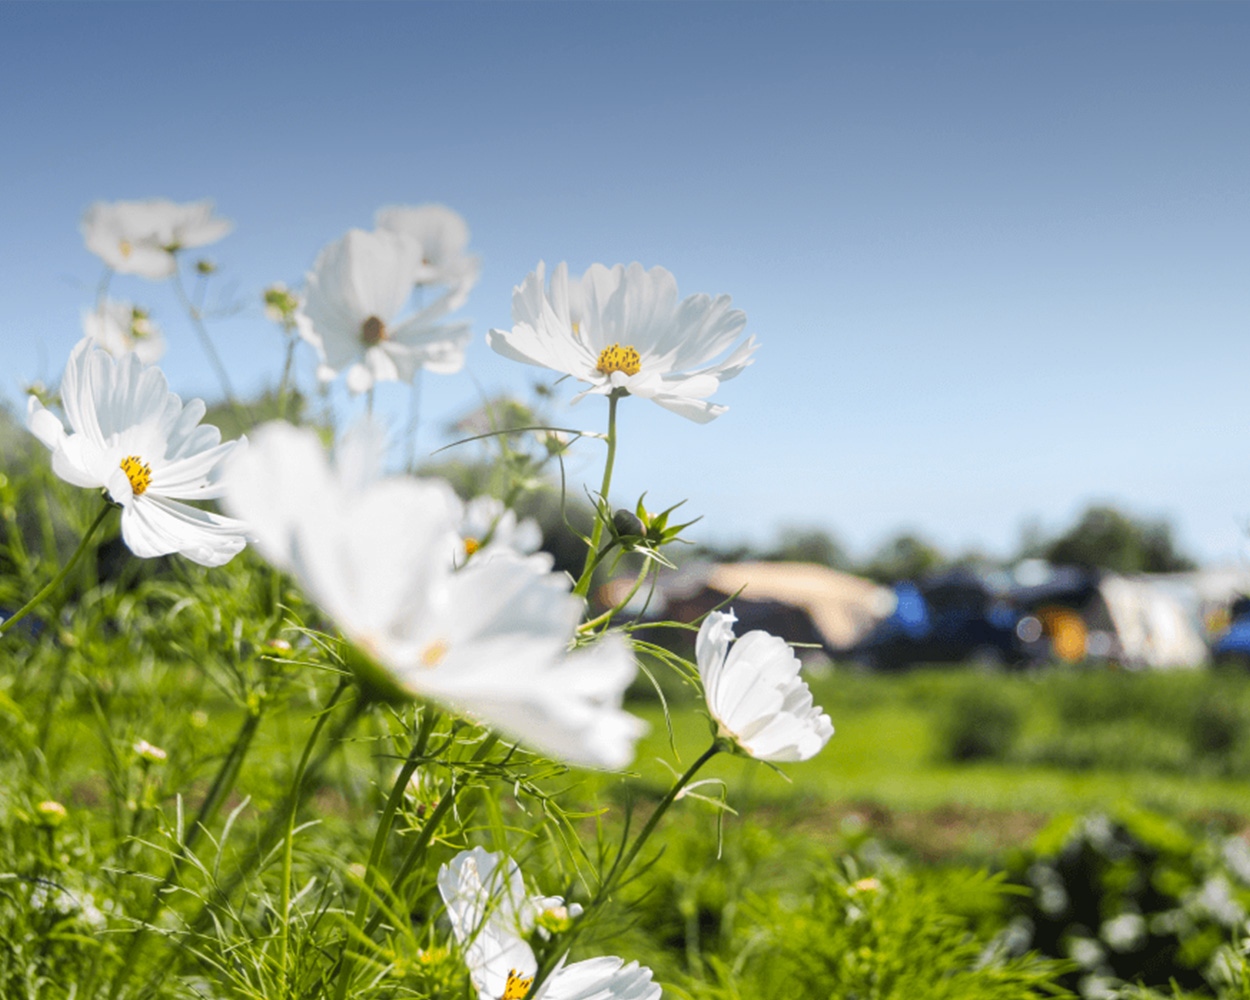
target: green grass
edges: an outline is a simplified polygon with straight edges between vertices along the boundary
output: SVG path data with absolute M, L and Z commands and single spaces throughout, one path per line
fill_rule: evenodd
M 836 733 L 824 751 L 812 761 L 782 766 L 785 778 L 752 761 L 717 757 L 700 776 L 722 778 L 729 784 L 731 801 L 741 793 L 773 800 L 797 794 L 829 805 L 869 802 L 897 811 L 930 810 L 953 805 L 988 810 L 1019 811 L 1041 814 L 1098 809 L 1128 803 L 1176 814 L 1228 813 L 1250 818 L 1250 782 L 1209 773 L 1163 773 L 1095 767 L 1082 770 L 1009 761 L 954 763 L 941 759 L 938 731 L 956 694 L 970 685 L 987 686 L 1027 697 L 1035 709 L 1025 716 L 1024 735 L 1039 737 L 1053 730 L 1055 723 L 1043 709 L 1047 690 L 1082 680 L 1055 673 L 1049 677 L 987 676 L 969 668 L 948 668 L 901 675 L 868 676 L 840 671 L 812 683 L 816 699 L 833 719 Z M 671 718 L 679 761 L 689 762 L 708 746 L 709 725 L 699 708 L 687 702 L 672 707 Z M 669 746 L 664 712 L 650 703 L 637 710 L 652 726 L 637 755 L 640 763 L 658 757 L 680 767 Z M 1116 679 L 1142 688 L 1174 688 L 1176 678 L 1139 675 Z M 1199 692 L 1227 683 L 1220 677 L 1183 678 L 1188 687 Z M 1085 679 L 1095 686 L 1101 679 L 1093 674 Z

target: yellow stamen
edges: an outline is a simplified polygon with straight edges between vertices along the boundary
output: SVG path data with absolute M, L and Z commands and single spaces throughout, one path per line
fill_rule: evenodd
M 123 258 L 128 258 L 132 252 L 132 245 L 130 241 L 124 239 L 119 242 L 119 249 Z
M 533 982 L 534 976 L 526 978 L 521 977 L 515 969 L 510 969 L 508 975 L 504 992 L 501 1000 L 524 1000 Z
M 370 315 L 361 326 L 361 340 L 367 347 L 376 345 L 387 338 L 387 330 L 382 320 L 376 316 Z
M 631 376 L 637 374 L 640 369 L 640 356 L 637 350 L 631 345 L 622 346 L 618 343 L 614 343 L 600 353 L 596 367 L 602 374 L 609 374 L 619 371 Z
M 424 666 L 429 667 L 436 666 L 445 656 L 449 648 L 448 643 L 442 640 L 436 640 L 425 648 L 421 655 L 421 661 Z
M 137 496 L 141 495 L 148 489 L 152 477 L 150 465 L 144 462 L 137 456 L 132 455 L 125 458 L 120 462 L 120 467 L 127 477 L 131 485 L 133 494 Z
M 477 539 L 470 537 L 466 537 L 464 540 L 464 545 L 467 556 L 471 556 L 477 552 L 480 548 L 480 543 Z

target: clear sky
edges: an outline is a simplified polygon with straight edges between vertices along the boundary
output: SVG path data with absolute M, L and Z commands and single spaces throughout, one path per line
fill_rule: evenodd
M 538 261 L 659 263 L 674 272 L 682 293 L 730 293 L 762 345 L 755 365 L 718 393 L 730 412 L 701 427 L 639 399 L 624 405 L 615 499 L 689 500 L 708 540 L 768 539 L 781 523 L 823 525 L 861 554 L 898 528 L 914 527 L 947 549 L 1011 550 L 1027 518 L 1057 530 L 1094 498 L 1176 522 L 1184 546 L 1206 559 L 1238 558 L 1250 523 L 1250 393 L 1250 4 L 864 3 L 865 4 L 0 4 L 0 394 L 17 401 L 23 383 L 59 375 L 101 271 L 77 232 L 80 214 L 94 199 L 212 198 L 237 229 L 210 252 L 245 302 L 275 279 L 297 284 L 321 247 L 387 204 L 441 201 L 464 213 L 485 266 L 464 312 L 475 324 L 468 374 L 425 378 L 423 446 L 443 443 L 433 428 L 490 390 L 523 392 L 540 372 L 494 356 L 483 333 L 510 324 L 510 291 Z M 119 277 L 113 293 L 148 304 L 172 341 L 164 367 L 182 395 L 214 395 L 215 383 L 168 287 Z M 277 381 L 282 343 L 255 306 L 213 329 L 238 383 L 251 390 Z M 555 411 L 564 425 L 602 428 L 602 399 Z M 595 483 L 601 446 L 587 441 L 573 471 Z M 390 385 L 378 405 L 400 415 L 407 393 Z

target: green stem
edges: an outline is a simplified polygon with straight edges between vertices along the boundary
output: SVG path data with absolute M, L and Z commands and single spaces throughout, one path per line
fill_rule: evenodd
M 649 560 L 644 560 L 643 565 L 631 589 L 622 601 L 595 618 L 588 621 L 579 626 L 578 631 L 582 632 L 589 631 L 601 624 L 610 623 L 611 619 L 628 605 L 642 585 L 651 568 L 652 564 Z
M 187 830 L 165 876 L 158 887 L 144 919 L 136 929 L 124 957 L 110 993 L 110 999 L 117 996 L 136 963 L 141 942 L 145 939 L 146 932 L 158 914 L 165 898 L 165 889 L 174 884 L 179 862 L 192 851 L 202 832 L 211 824 L 234 784 L 244 759 L 261 720 L 260 712 L 249 712 L 235 737 L 230 749 L 219 768 L 207 795 L 191 825 Z
M 618 856 L 598 890 L 573 928 L 561 941 L 562 946 L 558 951 L 553 949 L 538 971 L 529 995 L 537 996 L 540 989 L 561 956 L 567 954 L 590 913 L 604 902 L 613 889 L 618 885 L 627 873 L 629 868 L 669 808 L 703 765 L 724 748 L 718 739 L 686 770 L 656 807 L 641 831 L 630 846 Z
M 385 806 L 372 844 L 360 895 L 354 910 L 351 927 L 358 932 L 364 925 L 382 857 L 398 808 L 404 797 L 409 782 L 425 754 L 429 739 L 439 716 L 432 709 L 427 709 L 412 749 L 396 778 Z M 349 950 L 353 938 L 349 931 L 341 958 L 342 968 L 336 985 L 336 997 L 344 998 L 354 970 L 354 962 Z
M 251 424 L 250 414 L 239 403 L 224 365 L 214 346 L 210 335 L 204 323 L 200 310 L 187 295 L 179 270 L 175 270 L 173 277 L 173 284 L 177 295 L 188 315 L 221 385 L 227 401 L 231 407 L 240 426 L 240 432 L 245 431 Z
M 86 550 L 92 537 L 114 505 L 111 501 L 106 500 L 103 508 L 87 530 L 77 548 L 69 560 L 47 585 L 42 589 L 25 605 L 13 615 L 0 623 L 0 635 L 19 622 L 46 597 L 60 585 Z
M 97 288 L 96 301 L 96 310 L 98 314 L 102 314 L 107 298 L 108 289 L 114 272 L 112 268 L 106 265 L 99 284 Z
M 283 370 L 278 392 L 278 402 L 277 413 L 278 419 L 285 419 L 286 406 L 294 355 L 298 340 L 297 336 L 292 328 L 287 327 L 287 344 Z
M 453 785 L 442 797 L 422 828 L 391 883 L 393 890 L 398 893 L 416 865 L 421 859 L 441 821 L 454 804 L 459 790 L 458 786 Z M 498 735 L 491 732 L 471 758 L 475 762 L 479 761 L 489 753 L 498 742 Z M 364 930 L 365 937 L 374 932 L 383 919 L 383 912 L 380 908 L 370 919 Z
M 349 679 L 343 678 L 335 690 L 325 708 L 319 716 L 305 745 L 296 771 L 291 793 L 284 840 L 281 898 L 281 910 L 282 918 L 279 942 L 279 969 L 283 985 L 282 994 L 286 994 L 288 944 L 289 940 L 289 914 L 294 830 L 298 809 L 302 799 L 301 791 L 307 766 L 313 749 L 335 705 L 350 683 Z
M 609 396 L 609 413 L 607 443 L 608 449 L 606 458 L 603 478 L 599 493 L 603 504 L 607 505 L 614 463 L 617 439 L 616 428 L 616 411 L 619 398 L 615 390 Z M 584 597 L 588 592 L 597 561 L 598 550 L 602 535 L 604 521 L 597 510 L 590 543 L 582 573 L 573 589 L 573 593 Z

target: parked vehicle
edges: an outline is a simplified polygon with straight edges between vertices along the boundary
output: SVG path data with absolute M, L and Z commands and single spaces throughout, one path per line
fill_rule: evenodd
M 960 568 L 894 586 L 897 603 L 893 612 L 876 626 L 851 652 L 853 658 L 875 669 L 896 670 L 918 663 L 979 661 L 988 665 L 1016 667 L 1025 665 L 1045 656 L 1050 647 L 1036 618 L 1020 613 L 984 576 L 972 570 Z

